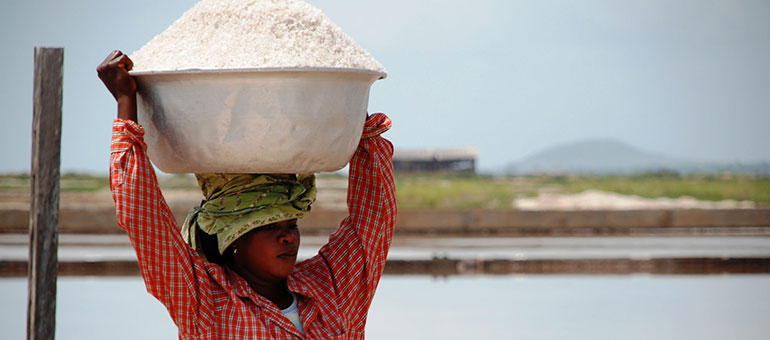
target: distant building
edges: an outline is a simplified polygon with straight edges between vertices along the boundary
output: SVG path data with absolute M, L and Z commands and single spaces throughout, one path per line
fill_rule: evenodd
M 394 153 L 394 170 L 397 172 L 470 172 L 475 173 L 477 160 L 479 154 L 476 149 L 468 148 L 460 149 L 397 149 Z

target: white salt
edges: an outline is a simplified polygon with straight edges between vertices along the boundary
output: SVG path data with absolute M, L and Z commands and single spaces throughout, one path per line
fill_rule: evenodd
M 168 28 L 130 56 L 134 63 L 134 71 L 143 71 L 277 67 L 327 67 L 360 68 L 385 72 L 384 67 L 347 35 L 320 10 L 300 0 L 202 0 L 185 13 Z

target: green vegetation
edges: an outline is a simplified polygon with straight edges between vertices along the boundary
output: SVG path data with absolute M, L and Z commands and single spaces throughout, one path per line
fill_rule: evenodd
M 107 176 L 98 176 L 85 174 L 71 173 L 66 173 L 61 175 L 60 190 L 63 192 L 89 192 L 109 189 L 109 181 Z M 194 176 L 190 175 L 163 175 L 159 177 L 159 182 L 162 188 L 183 189 L 188 189 L 199 190 Z M 0 176 L 0 190 L 15 190 L 17 191 L 30 190 L 30 174 L 6 174 Z
M 403 209 L 483 208 L 498 209 L 509 209 L 514 198 L 533 196 L 543 192 L 560 193 L 576 193 L 592 189 L 651 198 L 660 197 L 674 198 L 688 196 L 703 200 L 722 200 L 726 199 L 754 201 L 761 206 L 770 206 L 770 176 L 682 176 L 672 173 L 651 173 L 631 176 L 551 176 L 497 177 L 468 174 L 397 174 L 396 183 L 399 205 Z M 108 190 L 108 177 L 77 174 L 63 174 L 60 188 L 64 192 L 83 192 Z M 163 175 L 158 177 L 162 188 L 198 190 L 194 175 Z M 0 175 L 0 190 L 29 191 L 29 174 Z M 340 174 L 324 174 L 320 176 L 334 179 L 345 179 Z
M 522 191 L 515 179 L 463 175 L 459 176 L 441 175 L 426 175 L 402 175 L 396 177 L 396 190 L 399 207 L 406 209 L 433 208 L 509 208 L 513 199 Z
M 399 205 L 403 209 L 437 208 L 510 208 L 512 200 L 518 197 L 534 196 L 541 192 L 560 193 L 576 193 L 591 189 L 634 195 L 650 198 L 663 197 L 675 198 L 689 196 L 697 199 L 714 201 L 728 199 L 753 201 L 763 206 L 770 205 L 770 176 L 705 176 L 701 175 L 681 176 L 670 173 L 650 173 L 630 176 L 539 176 L 517 177 L 495 177 L 441 174 L 437 175 L 424 174 L 406 175 L 397 175 L 396 182 Z
M 108 187 L 109 182 L 106 176 L 96 176 L 80 174 L 68 174 L 61 175 L 60 188 L 62 192 L 81 192 L 96 191 Z M 0 190 L 30 190 L 30 174 L 7 174 L 5 175 L 0 175 Z

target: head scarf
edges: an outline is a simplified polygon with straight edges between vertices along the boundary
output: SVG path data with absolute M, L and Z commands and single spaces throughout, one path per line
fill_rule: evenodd
M 228 246 L 241 236 L 258 227 L 277 222 L 301 218 L 310 210 L 310 205 L 316 200 L 315 175 L 271 174 L 196 174 L 196 178 L 205 198 L 200 205 L 192 208 L 189 212 L 182 226 L 182 235 L 185 241 L 203 257 L 207 258 L 203 251 L 202 240 L 197 236 L 200 231 L 216 237 L 220 254 L 224 253 Z

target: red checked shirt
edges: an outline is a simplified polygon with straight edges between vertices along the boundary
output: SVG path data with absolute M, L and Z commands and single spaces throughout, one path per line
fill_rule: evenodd
M 390 128 L 391 122 L 383 113 L 371 115 L 366 122 L 360 143 L 350 163 L 348 197 L 349 217 L 345 218 L 319 254 L 296 265 L 293 272 L 287 279 L 288 288 L 298 296 L 299 311 L 305 334 L 301 334 L 276 305 L 253 291 L 244 279 L 229 269 L 203 260 L 183 240 L 174 218 L 159 189 L 154 171 L 147 156 L 142 127 L 131 121 L 117 119 L 114 123 L 111 150 L 110 185 L 116 205 L 118 225 L 126 230 L 137 253 L 140 269 L 148 291 L 164 304 L 178 327 L 180 339 L 363 339 L 367 313 L 385 264 L 397 213 L 392 163 L 393 145 L 379 135 Z

